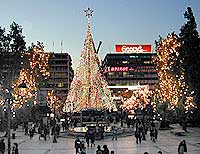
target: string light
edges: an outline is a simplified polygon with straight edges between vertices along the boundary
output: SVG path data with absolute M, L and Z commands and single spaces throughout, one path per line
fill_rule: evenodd
M 157 64 L 157 68 L 159 81 L 158 86 L 154 91 L 154 99 L 158 99 L 160 103 L 167 102 L 169 103 L 168 109 L 173 109 L 177 106 L 183 105 L 185 106 L 185 110 L 187 111 L 192 107 L 194 107 L 193 101 L 192 101 L 191 97 L 187 98 L 185 103 L 182 101 L 184 96 L 187 96 L 189 93 L 188 87 L 185 82 L 183 70 L 181 68 L 178 73 L 177 71 L 173 69 L 179 55 L 179 49 L 181 45 L 181 44 L 178 40 L 178 36 L 173 33 L 168 35 L 166 39 L 162 39 L 158 42 L 157 43 L 156 49 L 157 55 L 153 60 L 153 62 Z
M 136 109 L 141 109 L 146 108 L 146 106 L 150 103 L 150 99 L 149 98 L 151 94 L 150 89 L 149 91 L 149 86 L 147 85 L 143 88 L 141 88 L 137 90 L 133 91 L 133 93 L 131 97 L 125 101 L 123 103 L 121 106 L 122 109 L 125 110 L 133 112 L 135 112 Z
M 37 42 L 37 44 L 32 46 L 23 56 L 23 58 L 28 60 L 28 63 L 24 63 L 24 62 L 21 64 L 26 64 L 20 71 L 20 73 L 18 79 L 14 82 L 12 86 L 13 90 L 13 104 L 12 104 L 14 108 L 20 108 L 24 105 L 23 104 L 29 101 L 33 102 L 35 104 L 37 101 L 37 97 L 39 89 L 39 87 L 42 82 L 43 81 L 48 78 L 50 74 L 48 70 L 49 66 L 48 61 L 49 63 L 49 60 L 50 54 L 44 51 L 44 47 L 41 43 Z M 26 88 L 20 88 L 19 85 L 23 83 L 26 84 Z
M 110 109 L 112 108 L 112 104 L 111 93 L 108 87 L 107 81 L 106 80 L 100 67 L 100 62 L 98 58 L 98 56 L 95 50 L 94 44 L 90 30 L 90 28 L 88 28 L 88 29 L 85 40 L 83 49 L 81 54 L 80 61 L 76 70 L 75 75 L 71 84 L 70 90 L 67 97 L 65 106 L 64 106 L 63 110 L 66 112 L 70 112 L 79 111 L 83 109 L 93 108 L 96 109 L 103 109 L 105 108 Z

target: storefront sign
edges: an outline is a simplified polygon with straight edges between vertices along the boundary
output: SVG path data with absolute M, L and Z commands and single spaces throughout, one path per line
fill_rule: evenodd
M 148 53 L 152 52 L 151 49 L 151 45 L 116 45 L 115 48 L 116 48 L 116 52 L 131 53 Z
M 134 68 L 132 67 L 107 67 L 105 71 L 106 72 L 125 72 L 129 71 L 140 72 L 158 72 L 156 70 L 156 66 L 138 66 Z

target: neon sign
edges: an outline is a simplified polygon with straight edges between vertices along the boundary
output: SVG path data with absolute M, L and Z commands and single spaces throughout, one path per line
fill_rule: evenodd
M 130 71 L 139 72 L 158 72 L 156 70 L 156 66 L 139 66 L 134 68 L 132 67 L 106 67 L 108 68 L 104 71 L 107 72 L 126 72 Z
M 116 52 L 131 53 L 149 53 L 153 52 L 151 50 L 151 45 L 116 45 L 115 48 L 116 48 Z

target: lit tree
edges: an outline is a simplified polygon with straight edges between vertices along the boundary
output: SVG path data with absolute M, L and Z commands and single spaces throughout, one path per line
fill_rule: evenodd
M 49 66 L 48 64 L 49 58 L 49 54 L 44 51 L 44 47 L 41 42 L 37 42 L 37 44 L 32 44 L 32 45 L 29 49 L 23 56 L 24 60 L 23 64 L 23 68 L 21 69 L 19 77 L 13 85 L 14 103 L 13 105 L 17 107 L 22 107 L 24 103 L 24 102 L 28 102 L 30 100 L 34 102 L 34 104 L 36 103 L 37 99 L 37 95 L 40 87 L 43 86 L 46 80 L 50 74 L 48 70 Z M 21 89 L 20 87 L 19 89 L 19 85 L 24 84 L 22 83 L 26 84 L 26 88 Z
M 29 102 L 27 101 L 31 100 L 35 101 L 37 96 L 37 91 L 36 84 L 35 80 L 31 74 L 29 74 L 24 68 L 22 69 L 21 69 L 19 77 L 15 84 L 13 84 L 13 92 L 14 102 L 13 104 L 14 108 L 21 108 L 23 106 L 24 102 Z M 20 85 L 24 83 L 25 85 L 26 83 L 26 88 L 19 88 Z
M 145 86 L 140 88 L 140 89 L 133 91 L 133 93 L 131 97 L 125 101 L 124 101 L 122 105 L 121 104 L 122 109 L 133 112 L 135 112 L 136 109 L 142 109 L 147 107 L 147 104 L 148 106 L 150 102 L 150 98 L 149 98 L 151 93 L 149 89 L 149 86 L 147 85 Z
M 55 111 L 60 111 L 62 104 L 61 106 L 61 102 L 58 97 L 54 95 L 54 90 L 53 89 L 49 91 L 48 92 L 46 97 L 47 101 L 47 104 L 50 108 L 53 113 L 55 109 Z
M 156 89 L 158 95 L 156 96 L 160 98 L 160 102 L 158 103 L 168 102 L 169 104 L 168 108 L 172 109 L 177 106 L 182 107 L 184 107 L 186 113 L 191 107 L 195 107 L 193 103 L 192 98 L 188 93 L 188 87 L 185 82 L 183 70 L 179 69 L 180 70 L 176 70 L 174 66 L 176 62 L 179 55 L 179 51 L 181 44 L 178 39 L 178 36 L 174 33 L 168 35 L 166 39 L 162 39 L 162 38 L 157 42 L 156 43 L 156 49 L 157 55 L 154 60 L 154 61 L 157 65 L 158 79 L 159 77 L 158 89 Z
M 88 28 L 85 40 L 83 49 L 81 55 L 79 64 L 76 70 L 76 72 L 73 80 L 71 84 L 70 90 L 68 94 L 66 104 L 64 108 L 64 111 L 79 111 L 83 109 L 93 108 L 94 109 L 98 109 L 111 108 L 112 106 L 111 94 L 107 84 L 106 80 L 100 67 L 100 62 L 98 58 L 97 51 L 96 53 L 95 48 L 92 36 L 90 29 L 90 20 L 91 12 L 86 12 L 88 17 Z M 85 11 L 93 11 L 89 9 Z
M 199 58 L 200 60 L 200 40 L 199 35 L 197 29 L 197 25 L 191 8 L 189 7 L 188 7 L 184 14 L 185 19 L 187 19 L 187 23 L 186 23 L 182 26 L 180 31 L 181 31 L 179 35 L 182 43 L 180 50 L 180 54 L 178 64 L 179 67 L 182 67 L 185 75 L 186 83 L 190 86 L 190 90 L 191 92 L 194 91 L 195 101 L 198 107 L 200 108 L 200 77 L 199 79 L 200 73 L 200 68 L 199 70 L 200 63 Z
M 49 60 L 50 54 L 49 54 L 46 52 L 45 52 L 43 44 L 41 42 L 37 42 L 37 44 L 32 44 L 32 45 L 26 53 L 25 55 L 28 60 L 27 60 L 28 62 L 27 69 L 30 73 L 31 74 L 35 77 L 36 81 L 38 87 L 41 87 L 43 83 L 50 75 L 49 70 L 48 72 L 49 66 Z

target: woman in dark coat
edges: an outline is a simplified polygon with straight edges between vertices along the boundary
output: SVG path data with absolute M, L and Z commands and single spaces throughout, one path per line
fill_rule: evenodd
M 178 148 L 178 154 L 185 154 L 183 153 L 187 152 L 187 150 L 186 141 L 184 140 L 182 140 L 179 145 Z

